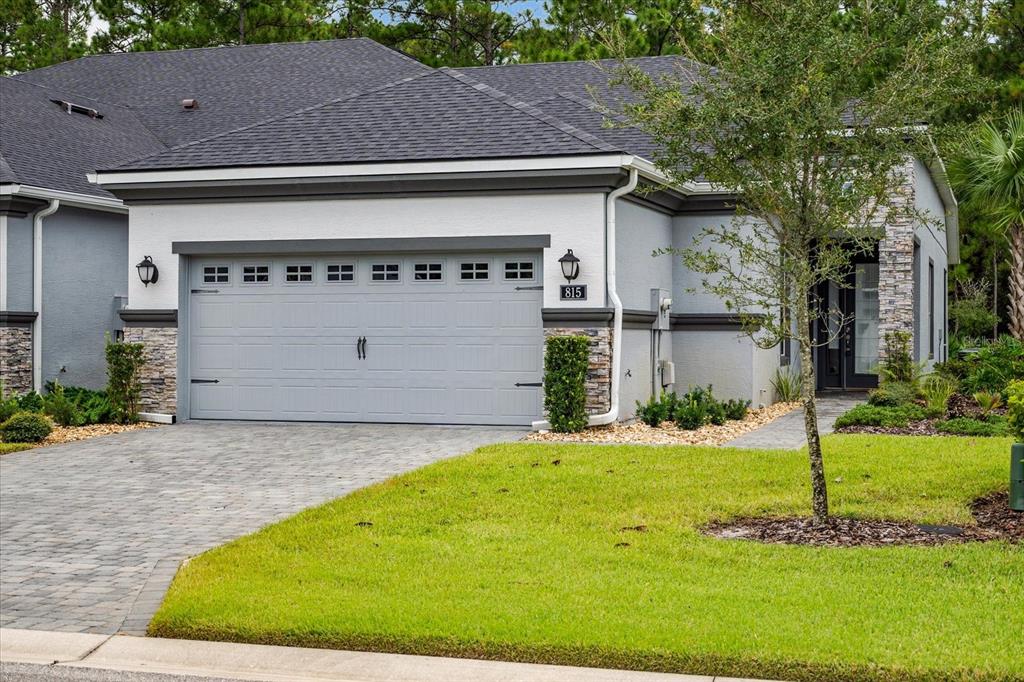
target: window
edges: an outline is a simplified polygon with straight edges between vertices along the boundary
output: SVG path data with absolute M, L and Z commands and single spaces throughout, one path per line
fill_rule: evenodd
M 506 261 L 504 264 L 504 278 L 507 280 L 534 280 L 534 265 L 532 261 Z
M 400 280 L 400 266 L 396 263 L 376 263 L 371 265 L 371 281 L 378 282 L 396 282 Z
M 326 281 L 330 283 L 347 282 L 355 282 L 355 269 L 353 264 L 328 264 L 326 267 Z
M 464 262 L 460 264 L 460 280 L 465 281 L 472 281 L 487 280 L 489 277 L 489 263 L 485 262 Z
M 242 265 L 242 283 L 246 284 L 265 283 L 269 283 L 270 279 L 270 269 L 269 265 Z
M 430 263 L 418 263 L 414 264 L 414 281 L 443 281 L 443 264 L 439 262 L 432 262 Z
M 928 272 L 928 314 L 929 336 L 929 359 L 933 359 L 935 351 L 935 272 L 934 261 L 929 257 Z
M 298 265 L 287 265 L 285 272 L 285 281 L 288 283 L 308 283 L 313 281 L 313 268 L 312 264 L 300 264 Z
M 229 274 L 229 266 L 224 265 L 203 266 L 203 283 L 216 283 L 220 284 L 229 283 L 230 279 Z

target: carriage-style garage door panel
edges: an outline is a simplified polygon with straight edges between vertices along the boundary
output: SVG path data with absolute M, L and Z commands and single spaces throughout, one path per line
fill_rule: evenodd
M 396 422 L 527 425 L 541 414 L 541 390 L 535 386 L 515 386 L 539 382 L 542 374 L 541 261 L 539 252 L 510 254 L 394 255 L 319 257 L 193 259 L 190 269 L 189 335 L 190 411 L 192 418 L 223 419 Z

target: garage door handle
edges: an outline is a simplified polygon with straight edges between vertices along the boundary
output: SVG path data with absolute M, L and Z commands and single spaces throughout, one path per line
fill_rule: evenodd
M 543 382 L 518 382 L 513 385 L 516 387 L 539 387 L 543 386 Z
M 365 344 L 366 338 L 361 336 L 362 337 L 358 337 L 356 345 L 358 359 L 365 359 Z
M 362 337 L 362 356 L 364 360 L 367 356 L 367 352 L 366 350 L 367 344 L 367 339 L 364 335 L 364 337 Z
M 215 384 L 219 383 L 219 380 L 215 379 L 191 379 L 189 383 L 196 384 Z

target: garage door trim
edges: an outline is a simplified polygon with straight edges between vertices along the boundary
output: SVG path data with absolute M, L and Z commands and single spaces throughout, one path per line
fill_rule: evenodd
M 412 237 L 378 238 L 270 240 L 206 241 L 172 241 L 172 252 L 183 256 L 198 255 L 286 255 L 315 254 L 331 252 L 353 254 L 398 251 L 425 253 L 440 252 L 531 250 L 550 248 L 551 234 L 444 237 Z

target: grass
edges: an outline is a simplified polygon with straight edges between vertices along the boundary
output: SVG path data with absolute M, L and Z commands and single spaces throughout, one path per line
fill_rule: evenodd
M 36 444 L 26 443 L 0 443 L 0 455 L 13 453 L 33 448 Z
M 805 453 L 677 447 L 512 444 L 493 446 L 401 476 L 300 514 L 193 559 L 182 568 L 149 628 L 152 635 L 800 680 L 1024 680 L 1024 548 L 1001 543 L 916 547 L 838 549 L 764 545 L 704 537 L 695 530 L 709 520 L 756 514 L 809 514 Z M 907 519 L 931 523 L 970 524 L 969 500 L 1007 486 L 1009 439 L 843 435 L 824 439 L 833 512 L 847 516 Z

